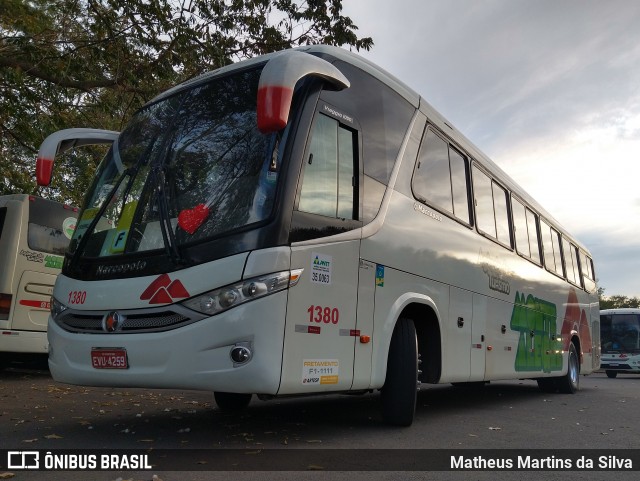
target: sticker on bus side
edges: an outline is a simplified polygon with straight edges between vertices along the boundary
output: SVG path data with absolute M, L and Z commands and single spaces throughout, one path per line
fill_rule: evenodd
M 332 263 L 332 256 L 322 254 L 313 252 L 312 254 L 311 271 L 310 279 L 312 283 L 327 285 L 331 285 Z
M 62 230 L 64 235 L 69 239 L 71 239 L 75 230 L 77 222 L 77 219 L 74 217 L 66 217 L 62 224 Z
M 44 260 L 45 266 L 50 268 L 61 269 L 63 265 L 63 257 L 51 255 L 47 255 Z
M 335 359 L 306 359 L 303 361 L 302 382 L 304 384 L 313 384 L 317 385 L 330 384 L 337 384 L 339 379 L 339 360 Z
M 377 264 L 376 267 L 376 276 L 375 285 L 378 287 L 384 287 L 384 266 L 382 265 Z

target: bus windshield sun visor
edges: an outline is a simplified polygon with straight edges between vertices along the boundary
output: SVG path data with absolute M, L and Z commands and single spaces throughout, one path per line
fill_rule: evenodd
M 257 115 L 258 129 L 263 133 L 271 133 L 279 131 L 287 125 L 294 89 L 298 80 L 309 75 L 323 78 L 339 89 L 349 88 L 350 84 L 349 80 L 334 66 L 325 60 L 309 54 L 298 51 L 288 51 L 276 55 L 267 62 L 261 74 L 258 89 Z
M 58 131 L 51 134 L 42 142 L 38 154 L 36 166 L 36 172 L 37 182 L 39 186 L 47 186 L 50 184 L 53 170 L 54 160 L 58 154 L 75 147 L 86 145 L 103 144 L 108 144 L 113 143 L 117 138 L 120 132 L 99 129 L 81 128 L 72 128 Z

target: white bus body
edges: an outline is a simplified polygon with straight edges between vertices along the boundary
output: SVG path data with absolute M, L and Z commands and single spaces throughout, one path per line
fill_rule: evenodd
M 363 58 L 338 48 L 315 46 L 260 57 L 215 71 L 168 91 L 143 108 L 122 133 L 99 168 L 86 200 L 63 270 L 56 284 L 49 329 L 51 371 L 56 380 L 72 384 L 212 390 L 220 407 L 243 407 L 255 393 L 264 397 L 313 393 L 382 391 L 383 415 L 389 422 L 405 426 L 413 420 L 417 385 L 424 383 L 455 383 L 524 378 L 537 379 L 542 389 L 575 392 L 579 376 L 599 367 L 599 315 L 592 260 L 588 251 L 502 171 L 411 89 Z
M 46 330 L 54 284 L 62 266 L 64 253 L 75 228 L 77 209 L 55 202 L 23 194 L 0 196 L 0 272 L 0 355 L 5 362 L 22 354 L 46 354 L 48 350 Z
M 600 368 L 605 370 L 608 377 L 614 378 L 620 373 L 640 374 L 640 308 L 619 308 L 617 309 L 600 310 L 601 344 L 602 359 Z

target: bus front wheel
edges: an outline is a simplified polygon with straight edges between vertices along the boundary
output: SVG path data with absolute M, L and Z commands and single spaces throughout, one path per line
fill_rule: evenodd
M 222 411 L 239 411 L 245 409 L 249 404 L 253 394 L 238 393 L 220 392 L 216 391 L 214 394 L 215 402 Z
M 387 423 L 400 426 L 410 426 L 414 419 L 417 397 L 418 365 L 418 352 L 416 330 L 412 320 L 404 318 L 398 320 L 393 332 L 389 350 L 385 383 L 381 391 L 382 413 L 383 418 Z

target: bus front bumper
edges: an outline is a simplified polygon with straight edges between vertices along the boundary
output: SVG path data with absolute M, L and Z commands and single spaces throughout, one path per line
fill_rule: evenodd
M 48 350 L 47 333 L 43 331 L 25 331 L 2 329 L 0 332 L 0 352 L 15 353 L 42 354 L 46 354 Z
M 68 332 L 50 319 L 48 329 L 50 347 L 49 366 L 54 379 L 60 382 L 79 385 L 97 386 L 190 389 L 242 393 L 277 394 L 280 381 L 287 295 L 287 290 L 250 302 L 211 317 L 169 331 L 126 334 L 116 333 L 93 334 Z M 93 366 L 92 351 L 96 349 L 126 351 L 126 368 L 97 368 Z M 230 351 L 239 346 L 248 347 L 251 353 L 250 359 L 243 363 L 234 362 Z

